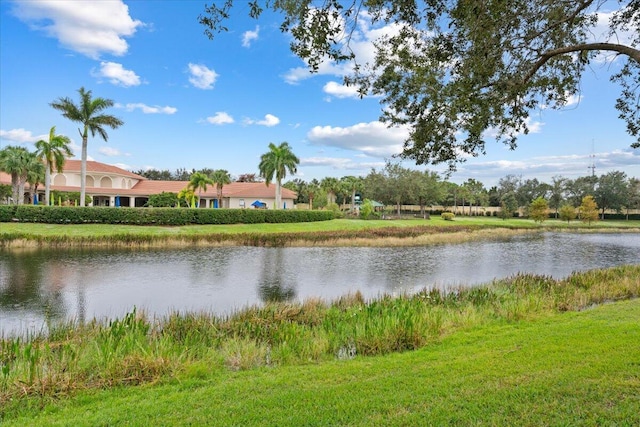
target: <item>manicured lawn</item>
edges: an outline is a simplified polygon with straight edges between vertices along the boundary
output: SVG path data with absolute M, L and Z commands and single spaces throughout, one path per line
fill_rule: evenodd
M 25 407 L 23 417 L 4 420 L 3 426 L 188 425 L 251 426 L 318 425 L 379 426 L 455 425 L 594 425 L 638 426 L 640 419 L 640 299 L 601 305 L 581 312 L 547 314 L 534 320 L 512 322 L 496 321 L 457 332 L 417 351 L 308 365 L 275 367 L 236 372 L 204 365 L 195 366 L 163 384 L 84 392 L 76 397 L 49 404 L 41 411 Z
M 578 221 L 568 223 L 556 220 L 546 221 L 541 225 L 527 219 L 517 219 L 503 220 L 491 217 L 458 217 L 453 221 L 445 221 L 438 217 L 434 217 L 430 220 L 417 219 L 411 220 L 372 220 L 340 219 L 318 222 L 275 224 L 196 225 L 181 226 L 177 227 L 96 224 L 81 224 L 67 225 L 23 223 L 0 223 L 0 234 L 23 233 L 40 236 L 49 236 L 64 235 L 81 237 L 100 236 L 108 236 L 116 234 L 169 235 L 174 236 L 219 233 L 257 233 L 312 232 L 351 230 L 363 230 L 390 227 L 408 227 L 427 226 L 448 227 L 463 226 L 486 227 L 576 229 L 595 229 L 599 230 L 623 228 L 628 229 L 640 229 L 640 221 L 602 221 L 594 223 L 590 226 Z

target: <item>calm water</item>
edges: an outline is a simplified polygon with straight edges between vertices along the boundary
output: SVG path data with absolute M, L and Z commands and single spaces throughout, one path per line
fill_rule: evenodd
M 42 329 L 48 320 L 107 318 L 120 316 L 135 307 L 144 308 L 149 314 L 162 316 L 171 311 L 208 310 L 222 314 L 244 306 L 272 300 L 300 300 L 312 297 L 331 299 L 360 290 L 367 298 L 386 293 L 412 292 L 427 287 L 448 288 L 463 285 L 475 285 L 522 272 L 564 277 L 575 271 L 619 265 L 640 263 L 640 234 L 583 234 L 548 233 L 534 236 L 520 236 L 503 242 L 480 242 L 412 248 L 263 248 L 243 247 L 172 250 L 115 251 L 95 250 L 70 251 L 0 252 L 0 334 L 13 334 Z

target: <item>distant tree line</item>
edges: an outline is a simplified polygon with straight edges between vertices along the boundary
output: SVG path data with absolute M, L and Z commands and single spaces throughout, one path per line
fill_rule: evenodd
M 168 181 L 190 181 L 192 174 L 199 173 L 209 176 L 214 174 L 215 170 L 211 168 L 193 169 L 189 170 L 182 168 L 177 169 L 173 172 L 168 169 L 161 170 L 151 168 L 153 169 L 141 169 L 132 172 L 149 180 Z M 237 176 L 238 177 L 231 176 L 232 182 L 260 182 L 261 178 L 255 173 L 245 173 Z
M 640 208 L 640 179 L 627 177 L 624 172 L 614 171 L 598 176 L 586 176 L 573 179 L 555 175 L 548 183 L 534 179 L 525 179 L 517 175 L 508 175 L 500 179 L 497 185 L 487 188 L 481 181 L 471 178 L 461 184 L 457 184 L 444 179 L 437 173 L 406 168 L 394 163 L 387 163 L 384 168 L 371 170 L 365 177 L 347 176 L 340 178 L 329 177 L 318 180 L 305 181 L 299 178 L 286 182 L 283 186 L 298 193 L 296 203 L 309 205 L 313 208 L 323 208 L 330 204 L 335 204 L 343 210 L 353 210 L 354 206 L 365 199 L 375 200 L 399 213 L 402 205 L 418 205 L 423 215 L 430 206 L 438 206 L 468 215 L 482 215 L 482 207 L 500 207 L 509 216 L 520 209 L 529 210 L 531 203 L 538 199 L 544 200 L 555 218 L 560 218 L 560 211 L 564 204 L 578 209 L 586 196 L 592 196 L 603 218 L 605 211 L 611 210 L 621 213 Z

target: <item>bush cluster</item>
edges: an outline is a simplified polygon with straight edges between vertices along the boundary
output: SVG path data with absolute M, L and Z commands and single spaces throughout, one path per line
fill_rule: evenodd
M 454 213 L 450 212 L 443 212 L 441 215 L 442 219 L 449 221 L 453 221 L 455 217 Z
M 7 222 L 67 223 L 71 224 L 88 223 L 141 225 L 169 225 L 173 226 L 195 224 L 280 223 L 307 222 L 330 220 L 334 218 L 334 213 L 330 211 L 284 210 L 222 209 L 161 208 L 140 209 L 136 208 L 90 207 L 68 207 L 22 205 L 18 206 L 0 206 L 0 222 Z

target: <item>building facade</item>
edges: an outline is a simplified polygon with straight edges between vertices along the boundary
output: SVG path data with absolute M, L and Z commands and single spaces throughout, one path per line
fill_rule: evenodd
M 149 180 L 144 177 L 114 166 L 94 161 L 87 161 L 86 183 L 85 194 L 91 198 L 90 206 L 102 206 L 141 207 L 145 206 L 150 196 L 164 192 L 178 193 L 189 185 L 189 181 L 161 181 Z M 275 185 L 267 185 L 263 182 L 249 183 L 233 182 L 223 186 L 221 203 L 217 201 L 218 193 L 215 185 L 206 186 L 208 190 L 194 193 L 199 199 L 199 208 L 208 208 L 218 207 L 226 208 L 254 208 L 253 203 L 259 201 L 265 204 L 267 208 L 275 208 Z M 59 173 L 55 170 L 51 175 L 51 190 L 66 192 L 80 192 L 81 160 L 66 160 L 63 172 Z M 282 187 L 282 202 L 284 208 L 293 208 L 297 196 L 295 192 Z M 0 183 L 11 185 L 11 176 L 0 171 Z M 40 201 L 44 199 L 45 185 L 41 183 L 36 192 Z M 28 192 L 24 195 L 26 203 L 34 203 L 29 199 Z

